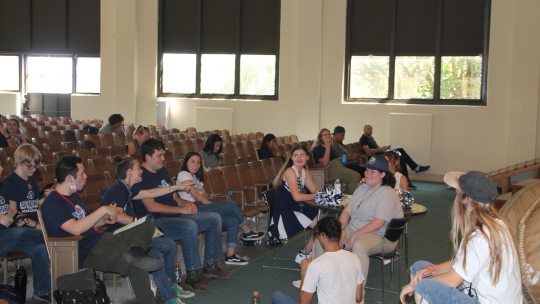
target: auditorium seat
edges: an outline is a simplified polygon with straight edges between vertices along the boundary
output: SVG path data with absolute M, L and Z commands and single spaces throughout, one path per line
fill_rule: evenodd
M 276 136 L 276 144 L 279 145 L 283 145 L 284 143 L 284 138 L 282 136 L 278 136 L 277 138 Z
M 199 152 L 204 148 L 205 144 L 206 143 L 202 140 L 204 139 L 193 139 L 192 142 L 192 144 L 194 151 L 198 153 Z
M 182 147 L 182 146 L 181 142 L 177 141 L 169 141 L 168 150 L 173 154 L 173 158 L 175 159 L 182 158 L 185 156 L 185 153 Z
M 195 150 L 194 149 L 191 140 L 186 140 L 180 141 L 182 146 L 183 152 L 187 154 L 188 153 Z

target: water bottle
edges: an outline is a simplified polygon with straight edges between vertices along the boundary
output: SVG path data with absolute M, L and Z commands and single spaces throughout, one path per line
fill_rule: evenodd
M 20 266 L 18 270 L 16 271 L 15 280 L 15 289 L 19 291 L 19 292 L 23 297 L 24 301 L 22 302 L 25 303 L 27 286 L 27 275 L 25 270 L 23 266 Z
M 179 285 L 181 282 L 181 275 L 182 273 L 181 264 L 180 262 L 176 262 L 175 266 L 175 270 L 176 278 Z
M 259 297 L 259 293 L 255 291 L 253 294 L 253 295 L 251 299 L 251 304 L 260 304 L 261 302 L 261 301 Z
M 339 180 L 340 179 L 336 179 L 335 183 L 334 184 L 334 190 L 336 194 L 340 194 L 341 192 L 341 184 Z

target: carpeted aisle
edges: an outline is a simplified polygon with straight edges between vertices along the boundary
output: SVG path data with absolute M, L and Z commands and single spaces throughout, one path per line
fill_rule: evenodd
M 449 235 L 451 224 L 450 214 L 455 192 L 447 191 L 445 184 L 422 182 L 414 182 L 419 190 L 411 191 L 416 202 L 427 207 L 428 211 L 426 215 L 415 217 L 409 223 L 409 265 L 420 259 L 438 263 L 450 260 L 452 250 Z M 298 289 L 292 286 L 292 281 L 300 279 L 300 272 L 298 271 L 262 268 L 263 261 L 262 257 L 233 272 L 234 278 L 230 280 L 218 280 L 210 284 L 211 293 L 198 293 L 194 298 L 182 300 L 188 304 L 203 303 L 249 303 L 253 292 L 258 290 L 263 303 L 270 303 L 270 299 L 273 292 L 279 290 L 285 291 L 298 298 Z M 299 235 L 286 246 L 278 249 L 278 256 L 292 259 L 303 245 L 303 235 Z M 367 285 L 369 287 L 381 288 L 381 262 L 372 258 Z M 398 277 L 401 269 L 401 286 L 409 282 L 409 275 L 406 271 L 404 260 L 396 262 L 394 285 L 393 290 L 399 292 Z M 293 262 L 271 260 L 272 252 L 268 252 L 266 259 L 274 265 L 280 265 L 286 267 L 299 267 Z M 381 297 L 379 291 L 367 290 L 365 299 L 380 301 Z M 399 303 L 399 296 L 386 293 L 384 303 Z M 390 290 L 390 267 L 388 264 L 385 268 L 385 288 Z M 408 303 L 413 303 L 412 299 L 408 299 Z M 312 303 L 317 303 L 315 298 Z

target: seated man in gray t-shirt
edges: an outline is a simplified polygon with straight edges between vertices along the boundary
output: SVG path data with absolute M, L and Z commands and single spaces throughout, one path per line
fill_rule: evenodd
M 108 124 L 103 125 L 101 129 L 99 130 L 98 134 L 106 134 L 119 133 L 123 132 L 123 127 L 124 117 L 120 114 L 112 114 L 108 119 Z

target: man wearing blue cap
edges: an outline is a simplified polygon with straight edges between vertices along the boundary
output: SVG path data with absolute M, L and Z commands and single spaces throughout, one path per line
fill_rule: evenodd
M 345 156 L 344 166 L 359 173 L 363 179 L 365 177 L 364 172 L 365 172 L 365 168 L 361 166 L 356 165 L 355 162 L 360 156 L 358 153 L 349 153 L 347 147 L 343 146 L 343 141 L 345 137 L 345 129 L 341 126 L 337 126 L 334 130 L 333 137 L 332 137 L 334 149 L 338 152 L 340 158 L 343 158 Z

